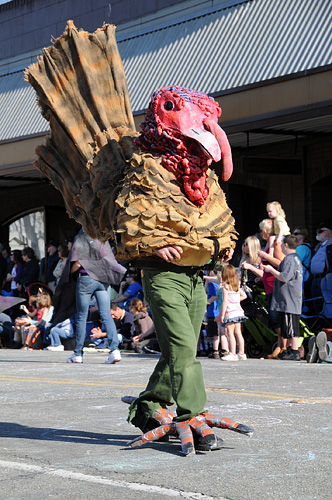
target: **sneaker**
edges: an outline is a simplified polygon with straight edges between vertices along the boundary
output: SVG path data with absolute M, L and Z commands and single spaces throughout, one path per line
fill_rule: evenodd
M 114 364 L 121 361 L 121 355 L 119 350 L 117 349 L 116 349 L 110 353 L 108 357 L 105 361 L 106 364 Z
M 55 346 L 49 346 L 44 349 L 44 350 L 53 351 L 64 351 L 64 347 L 61 343 L 61 345 Z
M 279 354 L 278 354 L 276 359 L 283 359 L 285 355 L 289 352 L 290 352 L 290 347 L 286 348 L 288 349 L 282 348 L 281 350 Z
M 287 350 L 284 354 L 282 358 L 280 359 L 287 360 L 300 361 L 301 359 L 299 351 Z
M 316 338 L 315 336 L 311 336 L 308 342 L 308 352 L 306 358 L 306 362 L 309 363 L 316 363 L 318 359 L 318 350 L 316 344 Z
M 123 396 L 121 399 L 121 401 L 129 405 L 131 405 L 135 400 L 136 402 L 137 397 L 131 396 Z
M 79 356 L 74 354 L 71 354 L 73 355 L 68 358 L 67 359 L 67 363 L 83 363 L 83 356 Z
M 150 348 L 147 346 L 143 346 L 142 351 L 143 353 L 150 354 L 155 354 L 160 355 L 161 353 L 161 352 Z
M 229 352 L 229 353 L 225 355 L 221 358 L 220 357 L 221 361 L 238 361 L 238 356 Z
M 86 352 L 95 353 L 108 353 L 111 351 L 107 348 L 99 348 L 83 347 L 83 353 L 88 353 Z
M 281 351 L 281 348 L 280 347 L 276 347 L 272 353 L 267 356 L 267 359 L 278 359 L 278 356 Z
M 194 446 L 196 451 L 211 451 L 220 450 L 223 446 L 223 440 L 220 438 L 216 436 L 214 442 L 210 443 L 210 446 L 209 444 L 203 437 L 203 436 L 196 434 L 193 435 L 194 439 Z
M 218 351 L 216 352 L 212 352 L 207 356 L 211 359 L 218 359 L 219 361 L 220 355 L 219 357 L 219 353 Z
M 328 358 L 329 354 L 327 348 L 327 337 L 325 332 L 322 331 L 317 334 L 316 339 L 316 344 L 318 352 L 318 357 L 321 361 L 325 361 Z
M 239 361 L 243 361 L 248 359 L 247 358 L 246 354 L 240 354 L 240 352 L 237 356 Z

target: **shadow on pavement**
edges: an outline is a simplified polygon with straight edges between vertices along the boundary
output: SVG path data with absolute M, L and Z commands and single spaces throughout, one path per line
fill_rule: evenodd
M 65 429 L 59 429 L 31 427 L 11 422 L 2 422 L 0 429 L 0 437 L 7 438 L 19 438 L 37 440 L 44 440 L 59 441 L 77 443 L 105 445 L 113 445 L 122 446 L 124 445 L 133 438 L 132 434 L 124 435 L 117 435 L 80 431 Z

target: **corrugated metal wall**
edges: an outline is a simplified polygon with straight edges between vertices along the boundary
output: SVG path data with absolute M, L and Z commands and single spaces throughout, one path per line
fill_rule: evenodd
M 23 72 L 17 72 L 7 76 L 0 76 L 0 141 L 8 140 L 31 135 L 48 131 L 49 129 L 48 123 L 42 116 L 36 101 L 36 95 L 32 88 L 24 80 L 24 76 Z
M 161 87 L 172 84 L 195 88 L 210 94 L 232 89 L 332 64 L 332 0 L 250 0 L 240 4 L 139 36 L 120 41 L 119 48 L 125 68 L 133 112 L 139 112 L 146 109 L 152 92 Z M 24 82 L 22 72 L 0 77 L 0 141 L 45 132 L 48 128 L 36 104 L 33 90 Z
M 119 47 L 126 72 L 133 110 L 141 110 L 146 108 L 150 95 L 155 89 L 171 84 L 192 87 L 210 94 L 310 69 L 332 64 L 332 0 L 252 0 L 245 3 L 134 38 L 120 42 Z

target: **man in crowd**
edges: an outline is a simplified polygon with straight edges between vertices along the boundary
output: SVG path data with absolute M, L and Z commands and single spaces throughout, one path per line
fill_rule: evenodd
M 121 343 L 125 344 L 127 340 L 131 339 L 134 335 L 135 331 L 134 322 L 134 315 L 131 313 L 119 307 L 119 305 L 113 302 L 111 304 L 111 316 L 113 319 L 118 332 L 119 340 Z M 96 327 L 91 330 L 90 339 L 100 339 L 108 337 L 106 333 L 101 327 Z M 109 364 L 108 357 L 105 362 Z
M 311 271 L 313 278 L 311 288 L 311 294 L 312 298 L 319 297 L 322 295 L 321 288 L 321 280 L 329 271 L 329 259 L 332 267 L 332 221 L 327 220 L 318 224 L 316 232 L 316 238 L 319 243 L 316 247 L 311 262 Z M 314 301 L 315 312 L 318 314 L 321 310 L 323 305 L 323 300 Z

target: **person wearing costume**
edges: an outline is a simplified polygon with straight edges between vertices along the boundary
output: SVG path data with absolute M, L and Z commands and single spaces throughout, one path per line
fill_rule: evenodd
M 203 439 L 206 449 L 216 449 L 220 447 L 211 427 L 227 428 L 249 435 L 250 427 L 204 413 L 206 398 L 201 364 L 196 360 L 197 341 L 206 305 L 206 298 L 201 274 L 210 261 L 211 269 L 224 251 L 235 246 L 236 235 L 233 218 L 215 172 L 209 168 L 213 161 L 222 163 L 222 180 L 227 182 L 232 172 L 231 150 L 225 134 L 217 123 L 222 111 L 217 102 L 202 92 L 172 85 L 160 89 L 153 94 L 140 135 L 135 130 L 126 81 L 115 39 L 115 26 L 105 25 L 92 34 L 80 31 L 69 20 L 66 32 L 49 48 L 35 65 L 30 66 L 26 72 L 26 78 L 36 90 L 40 107 L 51 126 L 51 133 L 45 145 L 37 148 L 36 167 L 47 175 L 63 194 L 67 210 L 83 227 L 86 234 L 101 241 L 111 240 L 116 249 L 116 260 L 129 262 L 132 268 L 141 270 L 144 294 L 151 310 L 162 355 L 145 389 L 137 398 L 124 398 L 130 404 L 129 421 L 148 433 L 131 443 L 136 446 L 170 433 L 180 436 L 184 455 L 195 453 L 193 434 Z M 176 416 L 167 409 L 174 401 L 176 405 Z M 79 84 L 83 77 L 86 84 L 84 88 Z M 80 60 L 80 66 L 75 66 L 75 60 Z M 73 60 L 68 62 L 68 53 Z

